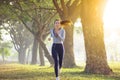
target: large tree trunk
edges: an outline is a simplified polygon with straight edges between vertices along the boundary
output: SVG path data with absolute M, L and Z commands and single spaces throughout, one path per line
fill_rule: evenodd
M 64 27 L 66 34 L 64 43 L 65 49 L 64 62 L 63 67 L 70 68 L 75 67 L 76 66 L 74 57 L 73 44 L 73 29 L 74 29 L 72 25 L 67 25 Z M 68 15 L 66 14 L 60 18 L 62 18 L 62 20 L 70 20 L 70 18 L 66 16 Z
M 25 50 L 27 49 L 23 49 L 21 48 L 18 55 L 18 59 L 20 64 L 25 64 L 25 57 L 26 59 Z
M 65 67 L 65 68 L 72 68 L 72 67 L 75 67 L 77 65 L 75 64 L 75 59 L 74 59 L 74 51 L 73 51 L 73 29 L 74 29 L 72 25 L 67 25 L 64 28 L 65 29 L 66 36 L 65 36 L 64 47 L 65 47 L 65 55 L 64 55 L 64 61 L 63 62 L 64 62 L 63 67 Z M 70 17 L 68 17 L 68 14 L 66 13 L 63 14 L 63 16 L 61 17 L 62 20 L 71 20 L 71 18 Z M 66 11 L 65 11 L 66 12 Z
M 30 49 L 28 48 L 27 56 L 26 60 L 26 64 L 29 64 L 29 60 L 30 54 Z
M 40 62 L 40 66 L 45 66 L 45 62 L 43 52 L 42 48 L 39 42 L 39 54 Z
M 34 37 L 34 40 L 32 52 L 32 59 L 31 64 L 36 64 L 37 62 L 37 53 L 38 45 L 38 41 L 36 37 Z
M 87 58 L 86 63 L 85 72 L 90 73 L 106 74 L 110 74 L 112 71 L 109 67 L 107 61 L 105 46 L 104 41 L 103 25 L 103 20 L 102 20 L 105 1 L 106 0 L 82 0 L 82 15 L 81 13 L 82 20 L 83 30 L 85 43 L 86 55 Z
M 64 28 L 66 32 L 66 35 L 64 45 L 65 49 L 64 62 L 63 67 L 65 67 L 70 68 L 75 66 L 75 62 L 73 48 L 73 27 L 71 26 L 68 26 L 64 27 Z

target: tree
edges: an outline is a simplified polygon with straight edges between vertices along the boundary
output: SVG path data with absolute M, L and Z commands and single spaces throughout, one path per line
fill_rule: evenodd
M 67 0 L 69 1 L 63 0 L 58 0 L 60 1 L 56 0 L 52 0 L 54 5 L 56 9 L 59 14 L 60 18 L 63 20 L 70 20 L 74 23 L 79 16 L 80 12 L 79 7 L 80 9 L 80 6 L 81 0 Z M 65 52 L 64 63 L 64 67 L 74 67 L 76 65 L 75 62 L 73 48 L 73 28 L 74 30 L 73 26 L 68 26 L 70 27 L 65 27 L 66 34 L 65 43 L 64 41 L 65 48 Z M 61 4 L 60 6 L 58 5 Z
M 102 18 L 103 16 L 104 8 L 106 1 L 107 0 L 82 0 L 81 7 L 81 17 L 83 29 L 84 36 L 85 46 L 86 53 L 87 59 L 86 61 L 85 72 L 90 73 L 106 74 L 110 74 L 112 71 L 109 67 L 107 61 L 105 46 L 104 41 L 103 22 Z
M 55 12 L 54 9 L 51 9 L 41 8 L 41 1 L 40 1 L 34 0 L 36 1 L 25 1 L 21 2 L 17 1 L 13 3 L 15 4 L 11 5 L 13 6 L 11 9 L 16 15 L 19 19 L 25 26 L 34 36 L 35 40 L 34 38 L 35 42 L 37 40 L 40 44 L 39 46 L 41 46 L 45 53 L 44 53 L 47 58 L 51 65 L 52 63 L 53 65 L 53 61 L 51 55 L 50 55 L 44 42 L 43 39 L 42 40 L 44 34 L 48 34 L 48 30 L 50 29 L 47 29 L 47 26 L 51 19 L 55 16 Z M 37 49 L 38 47 L 35 48 L 35 46 L 38 46 L 36 45 L 34 43 L 33 47 L 33 51 L 32 64 L 36 64 L 36 60 L 37 54 L 36 56 Z M 25 23 L 28 21 L 29 21 L 33 22 L 32 27 L 30 27 Z
M 43 34 L 48 34 L 48 30 L 49 30 L 47 26 L 50 21 L 51 21 L 52 17 L 54 17 L 55 14 L 54 14 L 56 11 L 54 9 L 48 8 L 48 3 L 47 4 L 43 4 L 47 2 L 46 1 L 40 0 L 36 0 L 32 1 L 34 0 L 25 1 L 27 0 L 23 1 L 25 0 L 19 1 L 18 0 L 10 1 L 2 0 L 0 4 L 1 9 L 0 9 L 2 13 L 0 14 L 3 15 L 4 15 L 5 19 L 7 16 L 8 21 L 11 20 L 15 20 L 19 22 L 21 21 L 24 25 L 33 35 L 36 40 L 42 44 L 44 45 L 40 45 L 44 51 L 45 53 L 45 57 L 47 57 L 47 58 L 51 65 L 52 63 L 53 65 L 53 61 L 51 56 L 48 51 L 44 42 L 42 39 Z M 31 27 L 25 23 L 29 22 L 33 23 Z M 33 48 L 34 52 L 33 50 L 33 54 L 35 56 L 34 54 L 37 54 L 35 50 Z M 33 61 L 31 62 L 36 62 L 32 64 L 35 64 L 37 62 L 35 61 Z M 41 6 L 46 6 L 47 8 L 43 7 Z M 32 46 L 36 46 L 38 45 L 34 45 Z M 35 58 L 37 57 L 33 57 L 31 58 Z M 31 60 L 35 60 L 37 59 L 33 59 Z M 36 49 L 37 51 L 37 48 Z
M 12 43 L 0 41 L 0 45 L 1 43 L 0 48 L 0 55 L 2 56 L 3 62 L 4 64 L 5 60 L 5 57 L 10 55 L 10 48 L 12 47 L 11 44 Z
M 0 48 L 0 55 L 2 56 L 3 62 L 4 64 L 5 60 L 5 57 L 10 55 L 10 49 L 8 48 Z
M 18 53 L 18 59 L 19 63 L 24 64 L 26 63 L 26 51 L 29 47 L 31 44 L 33 40 L 32 38 L 33 38 L 31 33 L 25 28 L 23 24 L 17 22 L 16 24 L 16 22 L 12 22 L 12 20 L 10 23 L 10 21 L 8 22 L 4 22 L 6 23 L 4 24 L 3 22 L 4 29 L 9 33 L 12 40 L 12 44 L 13 43 L 15 48 Z M 5 24 L 9 24 L 6 26 Z
M 14 13 L 14 12 L 11 11 L 12 5 L 10 5 L 10 2 L 6 2 L 6 0 L 4 4 L 4 1 L 0 6 L 1 9 L 0 14 L 3 16 L 1 20 L 1 24 L 6 31 L 8 31 L 8 32 L 10 35 L 12 39 L 12 41 L 16 50 L 18 53 L 18 59 L 20 63 L 24 64 L 25 62 L 25 61 L 26 55 L 25 57 L 26 53 L 25 55 L 27 49 L 31 43 L 32 39 L 29 39 L 27 38 L 31 38 L 29 31 L 25 29 L 25 28 L 20 22 Z M 27 19 L 26 17 L 25 21 Z M 8 26 L 6 26 L 7 23 Z M 27 39 L 29 40 L 27 41 L 26 42 Z

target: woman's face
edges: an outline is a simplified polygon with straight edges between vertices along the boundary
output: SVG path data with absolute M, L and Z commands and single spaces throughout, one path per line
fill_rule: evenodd
M 56 25 L 54 27 L 56 28 L 54 29 L 58 29 L 61 28 L 60 21 L 55 21 L 54 25 Z

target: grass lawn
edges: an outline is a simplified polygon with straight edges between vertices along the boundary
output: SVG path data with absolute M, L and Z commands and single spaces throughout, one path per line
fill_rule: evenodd
M 49 66 L 41 67 L 37 65 L 28 65 L 12 64 L 1 64 L 0 67 L 0 80 L 55 80 L 54 70 L 53 67 L 47 67 Z M 62 69 L 62 73 L 60 75 L 60 79 L 63 80 L 120 80 L 120 63 L 109 63 L 110 67 L 113 69 L 114 73 L 115 74 L 109 75 L 105 75 L 104 77 L 104 75 L 88 74 L 83 73 L 84 67 L 84 66 L 74 68 L 68 69 L 70 68 L 64 68 Z

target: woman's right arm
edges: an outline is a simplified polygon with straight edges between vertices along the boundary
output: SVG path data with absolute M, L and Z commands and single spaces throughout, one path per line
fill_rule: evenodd
M 48 41 L 51 41 L 51 39 L 54 35 L 53 34 L 53 30 L 51 28 L 50 33 L 50 38 L 49 36 Z
M 53 29 L 51 29 L 50 32 L 51 37 L 54 37 Z

